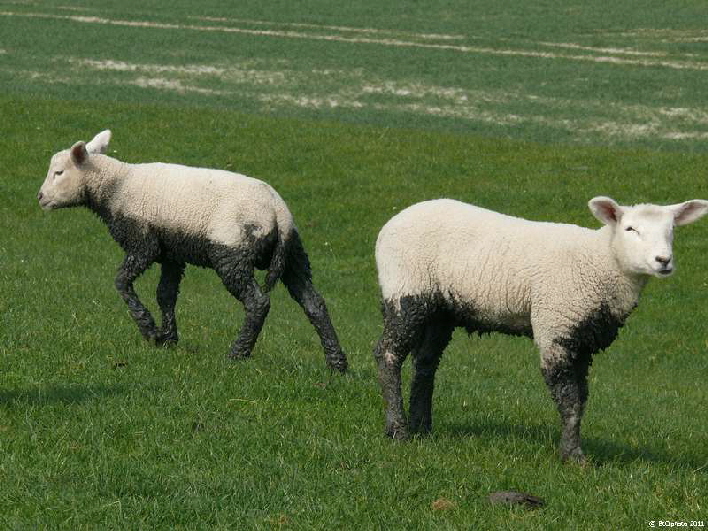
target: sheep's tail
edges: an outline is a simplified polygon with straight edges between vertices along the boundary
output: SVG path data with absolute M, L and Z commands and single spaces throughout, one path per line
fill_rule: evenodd
M 265 283 L 263 291 L 267 293 L 271 290 L 282 276 L 285 270 L 291 237 L 294 231 L 294 227 L 292 215 L 285 209 L 276 209 L 277 235 L 277 241 L 265 279 Z
M 285 269 L 286 262 L 288 242 L 280 230 L 278 232 L 277 241 L 266 276 L 263 291 L 267 293 L 271 290 L 282 276 Z

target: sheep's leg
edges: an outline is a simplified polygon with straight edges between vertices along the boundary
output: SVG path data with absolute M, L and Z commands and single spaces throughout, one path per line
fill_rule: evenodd
M 294 240 L 290 242 L 289 260 L 283 275 L 282 279 L 291 297 L 300 305 L 319 336 L 324 352 L 326 363 L 329 368 L 341 372 L 345 372 L 347 368 L 347 359 L 340 346 L 336 332 L 331 322 L 324 299 L 315 289 L 312 283 L 309 260 L 303 248 L 298 236 L 293 236 Z
M 158 334 L 154 320 L 147 308 L 142 304 L 134 290 L 133 283 L 142 273 L 148 269 L 153 261 L 142 255 L 128 254 L 120 267 L 115 280 L 115 285 L 117 290 L 128 306 L 130 314 L 136 323 L 143 337 L 149 340 L 154 340 Z
M 178 336 L 175 312 L 175 308 L 179 290 L 179 285 L 183 275 L 185 267 L 184 263 L 168 261 L 164 261 L 161 266 L 161 275 L 157 290 L 156 298 L 162 313 L 162 325 L 155 341 L 161 344 L 174 343 L 178 342 Z
M 395 439 L 407 439 L 409 434 L 403 404 L 401 388 L 401 368 L 407 354 L 391 342 L 385 330 L 373 353 L 378 365 L 378 378 L 380 383 L 385 404 L 385 434 Z
M 386 407 L 386 434 L 395 439 L 404 439 L 408 437 L 408 429 L 403 404 L 401 388 L 401 367 L 408 354 L 420 341 L 423 331 L 424 313 L 416 303 L 405 300 L 400 302 L 400 309 L 396 309 L 394 304 L 384 302 L 384 328 L 382 336 L 373 352 L 378 366 L 378 377 Z
M 270 300 L 268 295 L 262 291 L 254 276 L 252 267 L 233 267 L 233 262 L 231 262 L 232 267 L 218 267 L 216 270 L 227 289 L 233 296 L 243 304 L 245 312 L 245 317 L 237 338 L 233 344 L 229 355 L 230 359 L 242 359 L 250 356 L 270 308 Z
M 336 332 L 331 322 L 324 300 L 308 279 L 300 278 L 294 281 L 291 276 L 286 283 L 288 291 L 293 299 L 300 305 L 319 336 L 324 352 L 326 364 L 330 369 L 345 373 L 347 368 L 347 359 L 340 346 Z
M 444 350 L 451 338 L 454 327 L 446 324 L 431 324 L 426 327 L 421 345 L 412 351 L 413 371 L 413 377 L 411 387 L 409 411 L 410 417 L 410 428 L 412 432 L 427 433 L 431 431 L 432 425 L 432 400 L 435 374 L 441 357 Z
M 588 389 L 587 378 L 590 362 L 590 356 L 572 356 L 567 352 L 562 356 L 554 356 L 552 362 L 546 361 L 542 367 L 542 373 L 560 413 L 562 425 L 562 432 L 560 446 L 561 457 L 564 461 L 569 460 L 582 463 L 586 460 L 581 449 L 580 430 L 581 422 L 588 396 Z

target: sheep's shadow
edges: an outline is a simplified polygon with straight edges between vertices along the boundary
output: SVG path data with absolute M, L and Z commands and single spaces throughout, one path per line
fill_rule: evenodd
M 638 461 L 667 464 L 689 470 L 697 470 L 706 468 L 706 458 L 696 453 L 678 456 L 672 455 L 664 450 L 656 447 L 633 448 L 628 445 L 595 437 L 581 437 L 583 451 L 594 465 L 599 467 L 613 463 L 620 463 L 627 464 Z M 457 423 L 440 425 L 433 429 L 437 432 L 443 430 L 453 436 L 482 438 L 488 438 L 491 445 L 493 440 L 507 440 L 512 437 L 521 440 L 531 440 L 557 452 L 557 448 L 561 435 L 560 428 L 554 425 L 532 424 L 517 424 L 493 421 L 487 419 L 476 421 L 472 424 L 461 424 Z
M 6 390 L 0 389 L 0 406 L 12 406 L 20 404 L 29 404 L 37 406 L 45 406 L 55 404 L 74 404 L 126 393 L 127 388 L 124 384 L 110 385 L 99 384 L 95 385 L 69 385 L 49 384 L 18 390 Z

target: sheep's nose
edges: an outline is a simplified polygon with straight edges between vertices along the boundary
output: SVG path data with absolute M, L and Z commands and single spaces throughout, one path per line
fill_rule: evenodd
M 43 197 L 43 193 L 40 191 L 37 196 L 38 201 L 41 201 Z
M 671 261 L 671 256 L 655 256 L 655 260 L 665 266 Z

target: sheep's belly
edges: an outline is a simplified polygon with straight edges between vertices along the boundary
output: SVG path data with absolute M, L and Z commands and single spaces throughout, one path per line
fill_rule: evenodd
M 485 333 L 498 332 L 503 333 L 508 335 L 519 336 L 533 337 L 532 328 L 529 320 L 527 316 L 517 315 L 507 315 L 502 318 L 494 319 L 487 318 L 482 314 L 477 313 L 473 310 L 457 311 L 455 315 L 457 325 L 465 328 L 469 334 L 476 333 L 480 335 Z
M 169 226 L 168 227 L 153 223 L 147 224 L 143 221 L 120 215 L 114 217 L 107 222 L 110 233 L 118 244 L 128 253 L 148 252 L 150 247 L 157 245 L 159 250 L 155 260 L 159 262 L 170 261 L 190 263 L 198 266 L 212 268 L 219 262 L 229 261 L 241 266 L 249 264 L 259 269 L 265 269 L 270 261 L 273 249 L 277 241 L 277 233 L 275 229 L 265 232 L 262 227 L 253 225 L 235 226 L 234 233 L 239 236 L 240 241 L 229 245 L 209 237 L 202 233 L 196 233 Z

